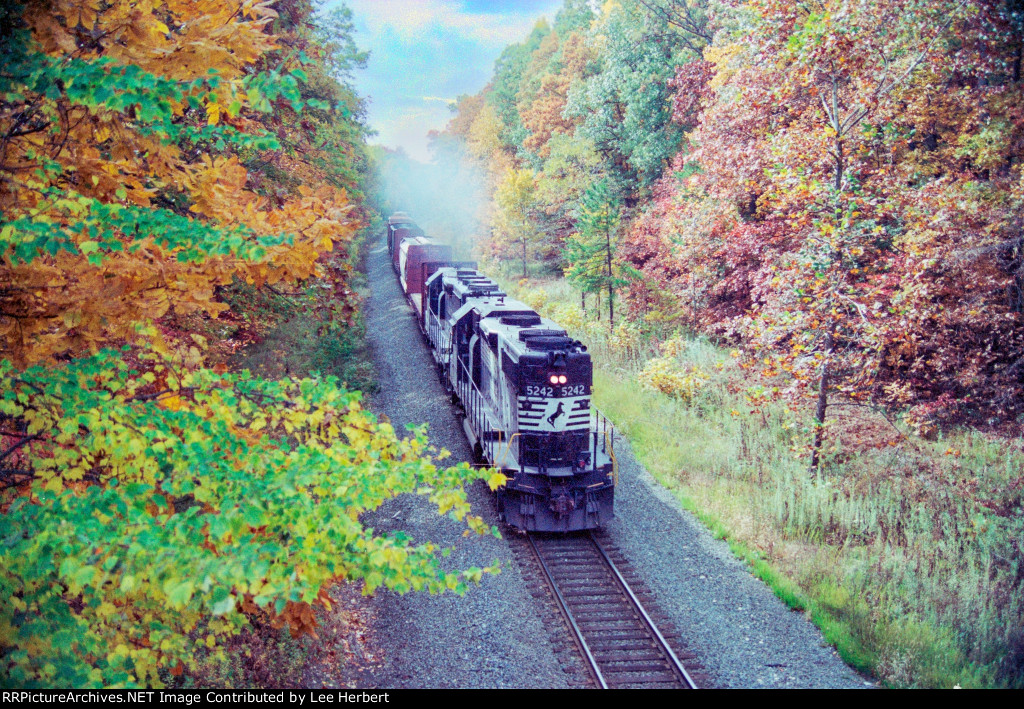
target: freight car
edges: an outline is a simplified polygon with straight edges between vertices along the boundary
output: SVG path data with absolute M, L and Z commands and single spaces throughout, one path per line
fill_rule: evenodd
M 388 218 L 387 233 L 387 241 L 389 253 L 392 258 L 392 264 L 397 273 L 399 269 L 398 261 L 400 244 L 407 237 L 424 236 L 423 232 L 404 212 L 399 212 Z
M 452 262 L 449 248 L 419 234 L 411 221 L 389 221 L 389 248 L 398 253 L 399 281 L 414 310 L 432 354 L 439 377 L 462 411 L 464 428 L 477 461 L 502 470 L 509 482 L 496 493 L 499 516 L 509 524 L 524 531 L 561 532 L 597 528 L 612 518 L 616 472 L 610 424 L 591 407 L 592 363 L 586 347 L 549 319 L 543 318 L 527 305 L 507 296 L 494 281 L 478 271 L 474 262 Z M 392 235 L 392 222 L 404 233 L 400 241 Z M 391 220 L 409 218 L 396 214 Z

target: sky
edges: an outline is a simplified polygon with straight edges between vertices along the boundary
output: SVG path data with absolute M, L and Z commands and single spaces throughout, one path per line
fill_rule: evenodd
M 371 142 L 403 149 L 413 158 L 423 162 L 431 160 L 426 138 L 429 131 L 443 129 L 451 117 L 450 105 L 459 95 L 476 93 L 484 87 L 492 74 L 494 62 L 506 46 L 524 39 L 538 19 L 545 15 L 551 22 L 562 0 L 518 0 L 511 2 L 484 0 L 344 0 L 353 11 L 358 47 L 371 52 L 368 67 L 355 75 L 357 91 L 369 101 L 369 125 L 379 133 Z M 328 8 L 342 3 L 330 1 Z

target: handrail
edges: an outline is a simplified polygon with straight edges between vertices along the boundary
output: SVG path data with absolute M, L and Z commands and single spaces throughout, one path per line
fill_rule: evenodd
M 463 408 L 471 422 L 471 427 L 480 436 L 479 441 L 482 452 L 486 444 L 491 460 L 494 460 L 494 440 L 484 442 L 483 438 L 485 431 L 486 416 L 483 410 L 486 399 L 473 380 L 469 371 L 463 361 L 457 360 L 460 369 L 463 375 L 463 381 L 458 381 L 458 369 L 456 377 L 456 385 Z M 500 434 L 500 439 L 504 441 L 506 432 L 501 429 L 493 429 L 496 433 Z
M 618 487 L 618 468 L 617 459 L 614 453 L 613 446 L 613 439 L 610 435 L 608 430 L 604 432 L 607 447 L 607 451 L 612 462 L 612 468 L 613 484 Z
M 485 409 L 489 401 L 474 381 L 469 366 L 460 358 L 456 358 L 456 375 L 453 383 L 472 431 L 477 436 L 481 452 L 491 464 L 507 459 L 514 441 L 523 433 L 518 430 L 509 437 L 507 431 L 492 427 Z M 618 462 L 614 452 L 614 426 L 598 409 L 592 408 L 595 416 L 587 436 L 592 441 L 591 462 L 596 472 L 598 464 L 598 440 L 602 443 L 600 452 L 608 455 L 611 460 L 613 484 L 618 485 Z M 526 453 L 520 450 L 518 457 L 521 472 L 526 462 Z M 546 466 L 539 455 L 537 462 L 539 472 L 543 472 Z M 556 432 L 535 432 L 542 439 Z M 440 321 L 433 312 L 428 310 L 435 324 Z M 501 442 L 506 444 L 503 452 L 500 446 Z M 485 436 L 493 432 L 496 436 Z M 494 424 L 501 423 L 495 418 Z M 502 455 L 495 456 L 496 451 Z
M 516 432 L 509 438 L 508 438 L 504 454 L 501 458 L 503 460 L 509 455 L 512 443 L 516 438 L 520 436 L 520 432 Z

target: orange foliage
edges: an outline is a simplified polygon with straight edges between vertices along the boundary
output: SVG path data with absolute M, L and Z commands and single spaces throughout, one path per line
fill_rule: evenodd
M 24 217 L 74 231 L 71 248 L 24 261 L 5 256 L 0 264 L 0 355 L 19 365 L 96 350 L 104 344 L 137 338 L 138 323 L 202 312 L 214 318 L 228 307 L 217 299 L 217 290 L 238 278 L 257 284 L 304 279 L 318 273 L 317 257 L 351 238 L 356 225 L 346 190 L 327 186 L 271 197 L 254 192 L 243 160 L 256 157 L 252 148 L 214 147 L 186 137 L 173 140 L 135 120 L 139 107 L 120 110 L 105 103 L 76 100 L 61 92 L 26 96 L 0 113 L 0 135 L 4 136 L 0 158 L 0 208 L 8 221 Z M 172 125 L 197 132 L 211 127 L 254 136 L 268 119 L 256 111 L 261 98 L 250 82 L 255 64 L 280 52 L 269 26 L 277 16 L 272 3 L 146 0 L 129 3 L 102 3 L 89 0 L 56 0 L 30 6 L 24 18 L 40 47 L 51 57 L 89 61 L 112 60 L 115 66 L 133 66 L 164 79 L 187 82 L 181 96 L 164 95 Z M 245 254 L 229 248 L 206 250 L 203 258 L 187 258 L 182 249 L 162 242 L 159 228 L 149 233 L 116 233 L 122 248 L 100 250 L 83 217 L 95 213 L 98 205 L 140 209 L 192 222 L 196 233 L 211 227 L 226 235 L 241 227 L 244 245 L 256 246 L 262 237 L 283 237 L 283 243 Z M 42 176 L 27 170 L 45 160 L 55 165 Z M 53 194 L 66 194 L 67 202 L 54 199 Z

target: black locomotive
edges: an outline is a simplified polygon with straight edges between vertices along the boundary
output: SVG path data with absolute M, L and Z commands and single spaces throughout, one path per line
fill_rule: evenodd
M 442 381 L 462 411 L 464 428 L 478 461 L 502 470 L 509 482 L 496 493 L 500 518 L 523 531 L 562 532 L 596 528 L 612 518 L 616 467 L 612 445 L 612 429 L 607 420 L 591 407 L 592 363 L 585 346 L 523 303 L 508 297 L 495 282 L 479 272 L 474 263 L 452 261 L 450 248 L 424 236 L 405 214 L 399 213 L 389 219 L 387 241 L 403 290 L 413 307 Z

